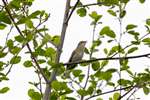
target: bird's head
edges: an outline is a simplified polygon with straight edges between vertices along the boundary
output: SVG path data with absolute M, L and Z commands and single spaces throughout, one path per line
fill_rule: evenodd
M 78 45 L 82 46 L 86 46 L 85 45 L 87 41 L 80 41 Z

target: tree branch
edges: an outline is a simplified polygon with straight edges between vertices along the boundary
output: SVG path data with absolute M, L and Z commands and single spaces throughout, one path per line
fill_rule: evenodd
M 114 60 L 127 59 L 132 59 L 139 58 L 146 57 L 150 56 L 150 53 L 146 53 L 148 54 L 143 54 L 134 56 L 122 57 L 114 57 L 100 58 L 94 59 L 81 61 L 75 62 L 64 63 L 63 65 L 65 66 L 68 65 L 76 64 L 89 63 L 101 60 Z
M 118 91 L 123 90 L 124 90 L 135 87 L 137 86 L 135 84 L 134 86 L 132 85 L 127 87 L 116 89 L 109 91 L 98 94 L 91 96 L 85 99 L 86 100 L 88 100 L 95 97 L 106 94 Z
M 133 87 L 124 94 L 117 99 L 120 100 L 132 91 L 135 87 Z M 120 88 L 121 88 L 121 87 L 120 86 Z
M 64 17 L 63 22 L 61 34 L 60 43 L 58 46 L 57 51 L 55 62 L 57 65 L 59 62 L 60 58 L 63 46 L 66 32 L 69 20 L 69 18 L 67 22 L 67 19 L 69 14 L 70 8 L 70 4 L 71 0 L 66 0 L 66 5 Z M 51 85 L 50 87 L 51 82 L 52 82 L 56 79 L 57 69 L 57 68 L 53 70 L 49 81 L 46 85 L 46 87 L 44 95 L 43 100 L 49 100 L 51 92 Z
M 11 16 L 11 12 L 7 5 L 6 1 L 4 0 L 2 0 L 3 3 L 5 7 L 5 9 L 9 16 L 12 22 L 19 33 L 22 37 L 24 37 L 20 29 L 17 25 L 12 15 Z M 33 55 L 32 51 L 29 44 L 27 42 L 26 45 L 30 53 L 32 58 L 40 72 L 46 82 L 48 82 L 48 80 L 46 76 L 41 68 L 38 63 L 36 59 Z
M 78 7 L 86 7 L 93 6 L 97 5 L 106 4 L 105 2 L 97 2 L 99 3 L 95 3 L 83 5 L 79 5 Z M 74 7 L 73 5 L 72 7 Z
M 74 6 L 73 5 L 71 12 L 70 10 L 70 15 L 69 13 L 67 20 L 66 18 L 66 22 L 67 24 L 70 19 L 73 13 L 77 7 L 79 2 L 81 1 L 79 0 L 77 0 L 77 1 Z

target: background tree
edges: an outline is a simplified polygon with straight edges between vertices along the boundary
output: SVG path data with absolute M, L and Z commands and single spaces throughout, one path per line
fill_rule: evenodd
M 17 64 L 22 64 L 26 67 L 33 67 L 38 78 L 38 82 L 28 82 L 32 85 L 37 89 L 28 89 L 28 96 L 33 100 L 58 100 L 56 99 L 64 100 L 68 99 L 69 100 L 88 100 L 93 98 L 99 100 L 104 100 L 100 96 L 105 94 L 109 95 L 109 100 L 132 99 L 137 99 L 134 95 L 138 90 L 142 89 L 146 96 L 149 94 L 150 86 L 150 72 L 148 66 L 145 70 L 138 73 L 133 70 L 130 59 L 141 58 L 145 58 L 149 59 L 150 52 L 139 55 L 137 52 L 146 46 L 149 50 L 150 40 L 149 36 L 150 32 L 150 18 L 145 19 L 145 22 L 143 26 L 145 26 L 145 33 L 141 33 L 136 29 L 141 28 L 137 24 L 131 23 L 124 24 L 123 21 L 127 14 L 126 8 L 128 4 L 131 0 L 96 0 L 98 1 L 91 4 L 84 4 L 82 0 L 73 1 L 69 0 L 66 0 L 66 6 L 65 10 L 64 17 L 61 34 L 55 35 L 50 34 L 48 26 L 46 26 L 46 23 L 51 16 L 43 10 L 37 10 L 33 12 L 29 9 L 35 1 L 33 0 L 13 0 L 9 1 L 5 0 L 2 0 L 0 16 L 0 30 L 10 30 L 7 34 L 4 45 L 1 45 L 0 50 L 0 70 L 1 82 L 9 79 L 8 75 L 12 72 L 13 74 L 12 68 Z M 85 52 L 87 60 L 77 62 L 73 62 L 69 63 L 60 62 L 60 57 L 63 52 L 63 47 L 66 33 L 68 25 L 71 23 L 70 21 L 72 14 L 76 11 L 79 16 L 82 17 L 88 16 L 91 20 L 91 25 L 93 28 L 92 37 L 92 41 L 91 45 L 85 49 Z M 90 11 L 93 6 L 99 9 L 105 6 L 107 13 L 111 15 L 118 22 L 119 26 L 117 30 L 113 29 L 110 25 L 103 25 L 103 18 L 105 15 L 100 14 L 97 10 Z M 70 77 L 63 77 L 66 65 L 70 65 L 72 64 L 80 64 L 75 69 L 71 70 Z M 6 93 L 9 89 L 9 87 L 3 87 L 0 91 L 0 93 Z M 137 0 L 141 3 L 145 3 L 145 0 Z M 71 6 L 71 2 L 75 2 L 73 6 Z M 103 57 L 99 56 L 99 52 Z M 137 53 L 138 55 L 132 55 Z

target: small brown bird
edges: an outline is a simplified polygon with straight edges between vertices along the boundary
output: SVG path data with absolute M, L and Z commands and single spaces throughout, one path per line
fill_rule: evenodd
M 73 51 L 69 60 L 69 62 L 76 62 L 82 60 L 82 59 L 84 52 L 86 41 L 80 41 L 78 44 L 77 48 Z M 69 70 L 75 68 L 75 66 L 78 64 L 73 64 L 71 65 L 67 65 L 67 70 Z

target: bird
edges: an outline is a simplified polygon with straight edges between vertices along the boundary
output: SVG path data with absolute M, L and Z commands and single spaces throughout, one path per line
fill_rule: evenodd
M 82 58 L 84 54 L 85 46 L 86 45 L 86 41 L 80 41 L 77 46 L 75 50 L 73 51 L 69 60 L 68 63 L 72 62 L 76 62 L 82 60 Z M 69 70 L 70 70 L 76 67 L 77 64 L 70 64 L 72 65 L 67 65 L 66 69 Z

